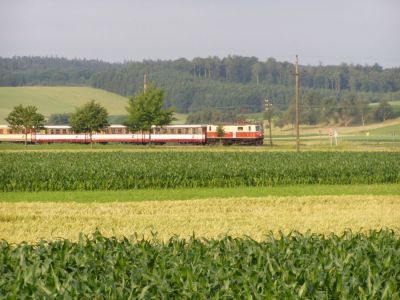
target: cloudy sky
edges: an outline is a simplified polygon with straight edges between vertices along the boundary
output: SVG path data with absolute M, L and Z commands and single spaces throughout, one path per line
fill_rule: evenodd
M 281 61 L 293 61 L 297 53 L 302 64 L 339 64 L 343 62 L 370 65 L 376 62 L 385 67 L 400 67 L 400 0 L 201 0 L 0 0 L 0 56 L 5 57 L 30 55 L 96 59 L 120 63 L 125 60 L 168 59 L 234 55 L 255 56 L 262 60 L 273 57 Z

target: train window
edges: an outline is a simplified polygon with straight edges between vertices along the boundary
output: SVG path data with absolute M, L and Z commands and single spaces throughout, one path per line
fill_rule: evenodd
M 180 128 L 178 128 L 178 134 L 181 134 L 182 133 L 182 129 Z
M 3 129 L 0 129 L 0 134 L 3 134 Z
M 243 127 L 238 127 L 237 131 L 238 130 L 239 131 L 243 131 Z
M 261 129 L 261 128 L 258 124 L 256 127 L 256 131 L 260 131 Z
M 211 131 L 212 130 L 210 125 L 209 127 L 209 131 Z
M 251 131 L 251 126 L 248 126 L 248 131 Z

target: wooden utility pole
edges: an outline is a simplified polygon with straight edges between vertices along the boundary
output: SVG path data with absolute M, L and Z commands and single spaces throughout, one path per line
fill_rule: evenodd
M 298 153 L 300 150 L 300 142 L 299 125 L 300 121 L 299 108 L 299 76 L 298 59 L 298 55 L 296 55 L 295 71 L 295 75 L 296 81 L 295 79 L 296 85 L 295 89 L 296 101 L 296 149 Z

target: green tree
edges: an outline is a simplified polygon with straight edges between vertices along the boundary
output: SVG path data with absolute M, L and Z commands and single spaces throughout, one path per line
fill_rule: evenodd
M 161 126 L 170 124 L 173 119 L 174 108 L 164 108 L 163 98 L 164 100 L 164 91 L 150 84 L 146 90 L 141 92 L 133 98 L 129 99 L 127 108 L 128 114 L 128 120 L 124 123 L 131 131 L 139 131 L 143 134 L 144 130 L 149 133 L 149 140 L 151 140 L 151 129 L 152 125 Z
M 91 147 L 93 147 L 92 138 L 92 134 L 106 128 L 109 124 L 107 119 L 108 117 L 108 113 L 106 109 L 99 104 L 92 100 L 79 108 L 76 108 L 76 112 L 70 116 L 70 124 L 74 132 L 81 133 L 89 134 L 90 137 Z
M 329 96 L 322 99 L 322 105 L 320 109 L 320 120 L 327 123 L 337 123 L 339 119 L 338 106 L 338 101 L 333 97 Z
M 259 85 L 259 81 L 261 80 L 259 80 L 261 69 L 261 65 L 260 63 L 256 63 L 252 65 L 252 76 L 255 80 L 256 81 L 256 85 Z
M 27 145 L 27 137 L 28 133 L 32 133 L 33 131 L 37 131 L 44 128 L 45 119 L 43 115 L 37 112 L 37 108 L 34 106 L 30 106 L 24 107 L 21 105 L 14 107 L 13 111 L 9 114 L 6 120 L 12 128 L 14 130 L 19 131 L 23 131 L 25 135 L 25 148 Z
M 216 129 L 216 132 L 219 139 L 220 145 L 224 144 L 223 143 L 223 139 L 225 134 L 225 131 L 223 125 L 218 125 Z
M 347 94 L 341 101 L 339 105 L 339 112 L 340 118 L 343 122 L 344 126 L 346 126 L 350 125 L 350 124 L 357 114 L 356 106 L 355 104 L 356 100 L 356 96 L 353 94 Z
M 393 108 L 392 107 L 387 100 L 381 100 L 379 104 L 374 111 L 374 118 L 375 120 L 383 122 L 388 119 L 393 118 L 394 116 Z
M 274 126 L 278 127 L 282 132 L 282 130 L 285 126 L 286 124 L 287 126 L 288 120 L 283 116 L 285 115 L 281 114 L 274 120 Z
M 354 103 L 357 116 L 361 122 L 362 126 L 366 125 L 365 124 L 366 115 L 368 111 L 368 101 L 363 98 L 359 97 L 357 97 L 355 103 Z
M 309 125 L 314 125 L 318 123 L 319 122 L 320 110 L 321 100 L 322 102 L 321 96 L 318 92 L 312 91 L 307 91 L 304 96 L 303 99 L 301 106 L 302 106 L 301 112 L 301 116 L 300 118 L 302 123 L 305 123 Z
M 69 120 L 71 116 L 71 113 L 64 113 L 60 114 L 51 114 L 48 119 L 47 123 L 51 125 L 65 125 L 70 123 Z

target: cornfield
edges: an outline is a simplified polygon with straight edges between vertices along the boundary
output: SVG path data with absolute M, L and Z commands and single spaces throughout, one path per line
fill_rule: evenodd
M 285 153 L 241 152 L 237 153 L 207 152 L 163 152 L 135 153 L 113 152 L 91 153 L 38 153 L 0 153 L 0 191 L 52 191 L 75 190 L 110 190 L 151 188 L 206 187 L 264 186 L 298 184 L 363 184 L 400 183 L 400 153 L 393 152 L 377 153 L 349 153 L 327 152 Z
M 294 233 L 276 238 L 271 234 L 261 243 L 248 238 L 233 238 L 228 236 L 219 240 L 201 240 L 193 236 L 188 239 L 172 238 L 164 243 L 155 238 L 147 240 L 139 237 L 118 239 L 113 237 L 107 238 L 97 231 L 90 238 L 82 235 L 78 243 L 67 240 L 43 241 L 35 245 L 23 244 L 11 245 L 4 241 L 0 242 L 0 296 L 7 298 L 58 298 L 114 299 L 159 298 L 200 299 L 217 298 L 263 299 L 268 298 L 286 299 L 290 298 L 341 299 L 400 299 L 400 239 L 390 230 L 380 230 L 364 234 L 347 231 L 340 236 L 332 234 L 327 236 L 309 233 L 305 234 Z

